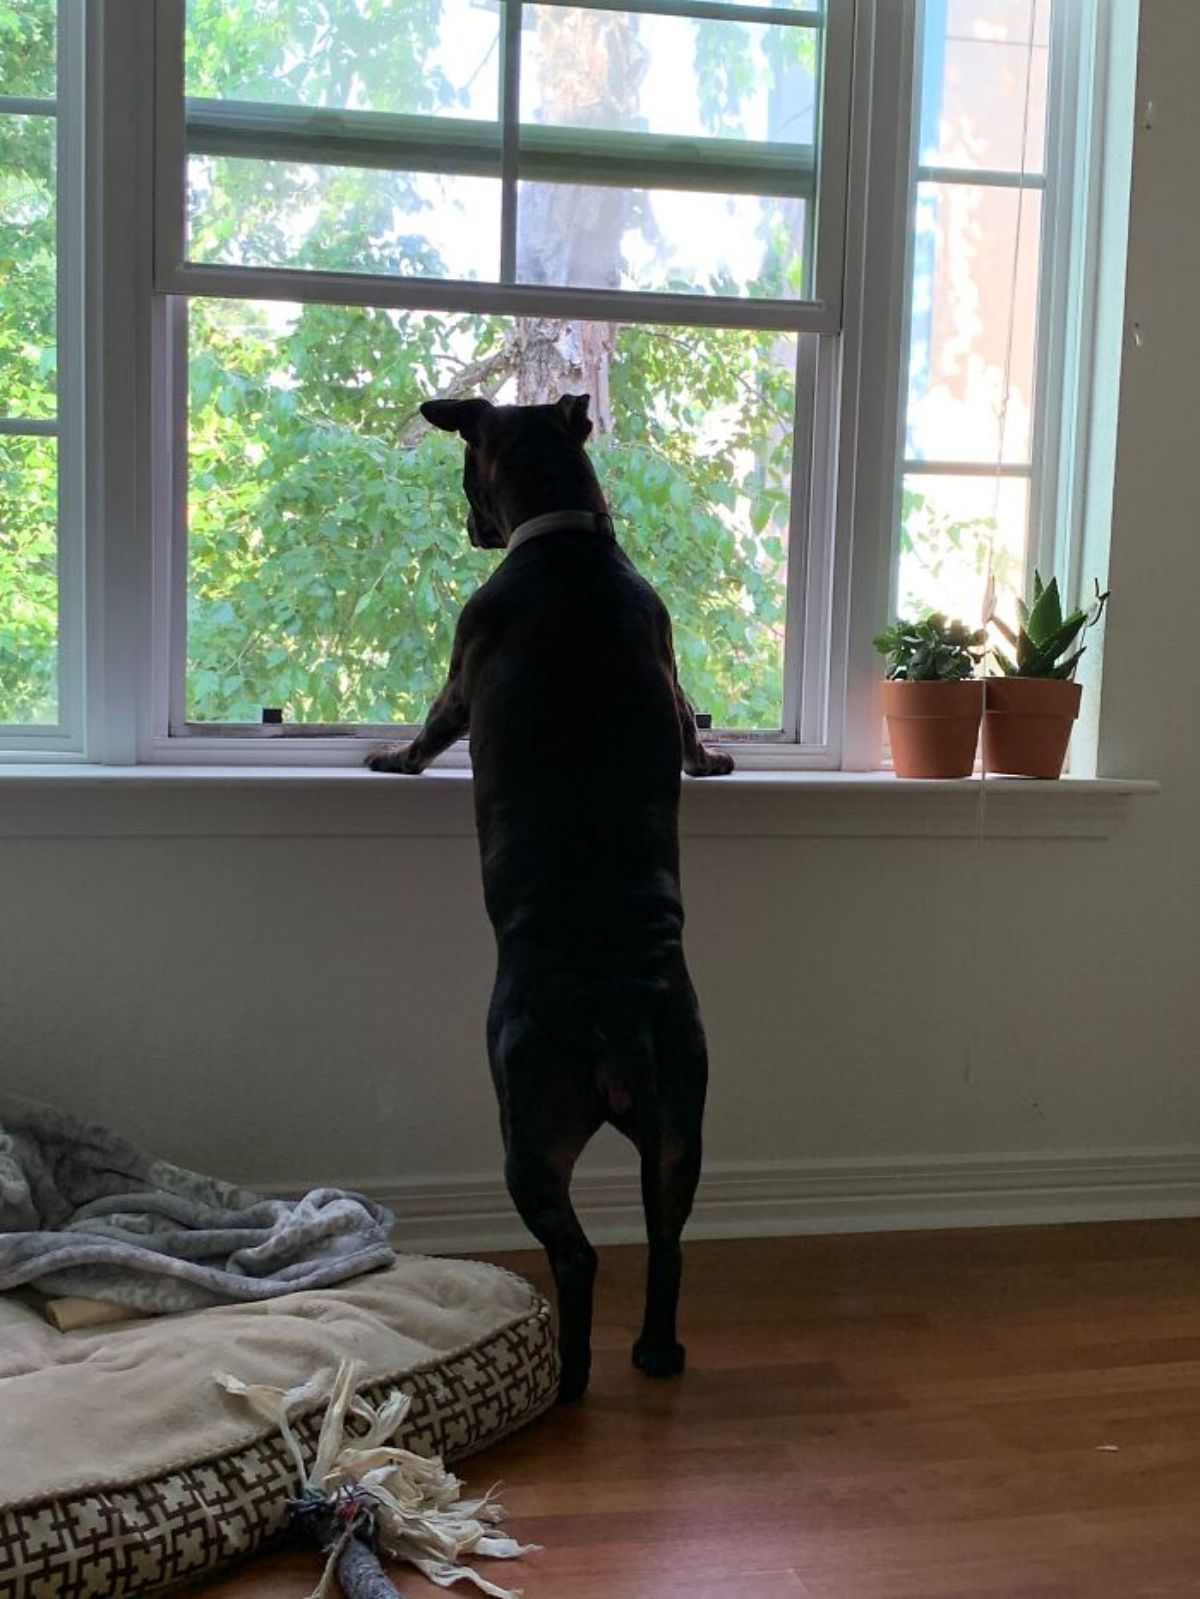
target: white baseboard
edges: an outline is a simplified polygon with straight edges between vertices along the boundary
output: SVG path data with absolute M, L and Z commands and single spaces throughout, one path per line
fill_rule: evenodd
M 1155 1150 L 754 1163 L 712 1163 L 706 1168 L 686 1235 L 693 1238 L 729 1238 L 1200 1216 L 1200 1149 Z M 395 1213 L 397 1244 L 414 1252 L 462 1252 L 530 1247 L 534 1243 L 515 1213 L 500 1177 L 463 1175 L 410 1180 L 344 1180 L 338 1185 L 368 1193 Z M 636 1169 L 579 1174 L 573 1187 L 574 1201 L 590 1237 L 597 1243 L 638 1242 L 644 1237 Z M 304 1181 L 291 1185 L 259 1185 L 260 1193 L 302 1192 Z

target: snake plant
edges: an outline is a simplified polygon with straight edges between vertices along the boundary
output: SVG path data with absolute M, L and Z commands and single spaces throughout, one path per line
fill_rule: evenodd
M 1018 599 L 1020 627 L 1015 631 L 998 617 L 991 618 L 1015 653 L 1015 658 L 994 645 L 993 652 L 1003 674 L 1012 677 L 1070 680 L 1086 647 L 1071 648 L 1083 634 L 1100 620 L 1109 596 L 1109 591 L 1101 593 L 1097 582 L 1094 600 L 1088 609 L 1077 608 L 1064 618 L 1056 578 L 1045 584 L 1035 571 L 1032 606 Z

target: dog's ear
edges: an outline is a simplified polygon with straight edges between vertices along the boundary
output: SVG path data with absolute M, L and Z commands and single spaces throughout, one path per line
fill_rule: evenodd
M 566 394 L 558 400 L 558 406 L 571 438 L 581 444 L 589 437 L 592 431 L 592 423 L 588 415 L 588 411 L 590 396 L 584 394 L 580 395 Z
M 428 400 L 420 405 L 421 414 L 428 422 L 442 430 L 459 433 L 468 444 L 478 444 L 484 420 L 493 408 L 489 400 L 478 398 L 457 400 Z

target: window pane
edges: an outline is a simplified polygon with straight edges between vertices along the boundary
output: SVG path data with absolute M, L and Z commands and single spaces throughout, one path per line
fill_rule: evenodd
M 56 0 L 3 0 L 0 4 L 0 94 L 36 98 L 53 98 L 56 92 L 55 57 Z
M 188 163 L 189 259 L 252 266 L 299 267 L 356 272 L 490 280 L 499 276 L 500 181 L 434 173 L 405 174 L 368 169 L 191 156 Z
M 496 556 L 472 549 L 465 535 L 461 444 L 420 421 L 420 399 L 436 392 L 489 393 L 499 400 L 549 398 L 563 390 L 588 390 L 599 428 L 591 452 L 618 519 L 621 541 L 673 610 L 682 681 L 718 726 L 768 729 L 780 726 L 795 341 L 775 334 L 444 316 L 353 308 L 197 301 L 191 315 L 187 713 L 194 721 L 259 722 L 263 706 L 282 706 L 287 722 L 419 722 L 444 677 L 455 620 L 464 601 L 493 568 Z
M 1003 457 L 1007 463 L 1030 460 L 1036 353 L 1038 271 L 1041 219 L 1041 193 L 962 184 L 921 184 L 918 194 L 914 268 L 906 452 L 914 460 L 995 461 L 999 452 L 1005 369 L 1010 368 Z
M 990 557 L 993 571 L 998 614 L 1010 623 L 1016 616 L 1015 598 L 1021 593 L 1028 534 L 1028 479 L 952 476 L 911 473 L 904 478 L 897 605 L 899 615 L 940 611 L 978 627 L 983 615 Z
M 55 119 L 51 117 L 0 116 L 0 416 L 47 419 L 55 414 L 56 314 L 54 167 L 55 163 Z
M 807 268 L 806 233 L 808 214 L 805 201 L 665 190 L 641 191 L 579 185 L 524 183 L 519 190 L 517 275 L 520 282 L 585 287 L 796 298 L 804 292 Z
M 926 8 L 920 145 L 923 164 L 963 168 L 1041 172 L 1045 156 L 1050 0 L 927 0 Z
M 308 0 L 187 0 L 186 93 L 190 96 L 312 107 L 494 119 L 498 116 L 499 54 L 499 9 L 494 0 L 360 0 L 352 5 L 311 4 Z
M 528 4 L 522 52 L 521 118 L 529 123 L 695 137 L 706 136 L 807 144 L 813 143 L 820 34 L 808 29 Z
M 0 436 L 0 724 L 54 724 L 58 715 L 57 654 L 58 609 L 56 520 L 57 512 L 57 447 L 54 438 Z

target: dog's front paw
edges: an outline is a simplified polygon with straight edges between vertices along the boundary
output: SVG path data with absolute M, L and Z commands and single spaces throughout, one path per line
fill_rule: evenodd
M 412 760 L 409 753 L 411 745 L 392 744 L 380 747 L 369 754 L 364 763 L 370 770 L 377 772 L 416 775 L 423 769 L 419 763 Z
M 735 769 L 735 762 L 732 756 L 724 752 L 705 749 L 701 753 L 701 759 L 685 768 L 689 776 L 708 777 L 727 775 Z

